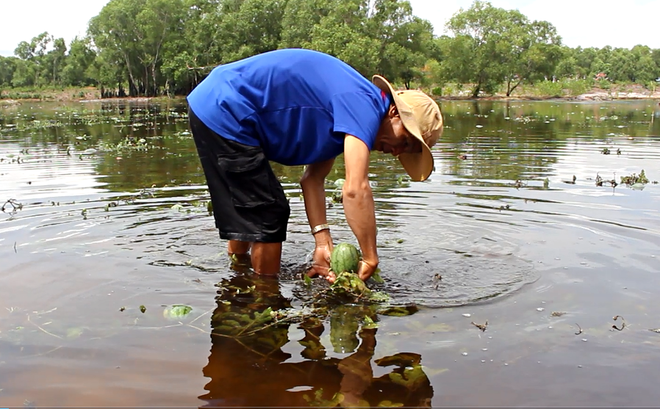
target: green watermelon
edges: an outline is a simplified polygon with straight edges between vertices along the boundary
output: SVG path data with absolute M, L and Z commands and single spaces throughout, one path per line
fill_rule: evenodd
M 348 272 L 357 273 L 359 260 L 360 260 L 360 254 L 356 247 L 349 243 L 341 243 L 335 246 L 331 255 L 330 265 L 330 269 L 337 274 L 344 272 Z

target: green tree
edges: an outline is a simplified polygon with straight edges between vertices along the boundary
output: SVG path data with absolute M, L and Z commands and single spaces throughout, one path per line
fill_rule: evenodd
M 478 97 L 481 92 L 493 93 L 502 83 L 506 83 L 507 96 L 524 81 L 529 81 L 549 75 L 553 72 L 558 57 L 561 53 L 561 40 L 553 26 L 547 22 L 530 21 L 517 10 L 510 11 L 493 7 L 489 2 L 475 1 L 467 11 L 462 9 L 449 20 L 447 27 L 454 35 L 453 41 L 445 43 L 445 67 L 450 76 L 460 82 L 470 82 L 474 84 L 471 96 Z
M 335 0 L 327 13 L 321 16 L 318 23 L 311 29 L 311 40 L 303 44 L 303 46 L 331 54 L 347 62 L 368 78 L 376 72 L 393 81 L 401 80 L 409 88 L 413 80 L 421 80 L 423 67 L 434 44 L 431 23 L 412 15 L 412 9 L 407 1 L 393 0 L 377 0 L 373 1 L 355 0 Z
M 649 46 L 638 45 L 632 48 L 631 53 L 633 56 L 635 66 L 634 67 L 634 74 L 635 76 L 634 81 L 639 83 L 646 84 L 655 80 L 660 72 L 653 59 L 653 53 Z
M 65 85 L 80 86 L 84 86 L 95 85 L 94 72 L 89 70 L 95 60 L 96 54 L 91 48 L 91 40 L 87 38 L 80 39 L 75 36 L 70 45 L 70 49 L 66 59 L 66 66 L 61 70 L 62 81 Z
M 181 28 L 180 35 L 174 36 L 164 45 L 162 73 L 165 77 L 167 92 L 186 94 L 209 73 L 211 69 L 218 65 L 222 60 L 222 53 L 220 49 L 222 44 L 220 37 L 216 33 L 222 19 L 220 0 L 186 0 L 182 17 L 183 24 Z
M 15 86 L 21 86 L 42 85 L 49 82 L 49 78 L 51 71 L 45 54 L 54 38 L 48 32 L 44 32 L 33 38 L 30 42 L 21 41 L 13 53 L 24 62 L 18 65 L 16 71 L 17 77 L 12 80 Z
M 507 59 L 504 65 L 505 71 L 506 95 L 509 96 L 523 81 L 532 82 L 550 78 L 554 72 L 557 64 L 562 55 L 561 40 L 556 31 L 555 27 L 546 21 L 525 23 L 524 19 L 520 24 L 511 28 L 510 33 L 512 33 L 509 52 L 503 53 Z
M 35 85 L 35 78 L 37 77 L 38 69 L 37 65 L 31 60 L 17 59 L 15 62 L 14 67 L 15 67 L 11 81 L 11 85 L 14 87 L 20 87 L 31 86 Z
M 291 0 L 286 2 L 282 18 L 282 25 L 281 40 L 278 48 L 302 48 L 311 41 L 313 28 L 320 23 L 321 19 L 329 14 L 334 7 L 336 1 L 320 0 L 301 0 L 293 1 Z
M 218 37 L 222 56 L 222 62 L 230 62 L 257 54 L 277 49 L 280 42 L 282 27 L 282 21 L 286 0 L 223 0 L 220 5 L 222 18 L 219 22 L 218 28 L 214 34 Z
M 61 83 L 61 72 L 66 62 L 66 58 L 67 50 L 65 41 L 62 37 L 57 39 L 53 39 L 53 45 L 51 50 L 47 52 L 43 59 L 42 77 L 45 84 L 57 84 Z
M 365 33 L 367 24 L 368 4 L 360 0 L 343 0 L 334 2 L 334 6 L 328 15 L 322 17 L 319 23 L 314 26 L 311 33 L 312 38 L 304 47 L 313 49 L 333 55 L 349 64 L 366 76 L 375 73 L 380 62 L 379 49 L 381 44 L 374 38 L 369 36 Z
M 171 40 L 170 35 L 180 35 L 184 7 L 183 0 L 111 0 L 101 11 L 99 15 L 92 19 L 88 30 L 103 61 L 116 63 L 115 73 L 108 73 L 103 77 L 114 78 L 117 73 L 126 74 L 130 96 L 144 95 L 153 96 L 158 94 L 163 82 L 160 73 L 163 49 L 166 43 Z
M 6 57 L 0 56 L 0 87 L 10 87 L 12 83 L 13 76 L 16 69 L 16 65 L 17 57 Z
M 569 47 L 563 46 L 561 49 L 561 56 L 557 65 L 555 69 L 555 76 L 559 78 L 565 78 L 578 79 L 582 76 L 580 67 L 578 64 L 578 60 L 576 57 L 576 50 Z
M 136 27 L 135 16 L 139 13 L 141 0 L 110 0 L 98 15 L 91 19 L 88 30 L 95 47 L 98 51 L 98 62 L 101 64 L 96 66 L 94 70 L 102 87 L 121 87 L 116 81 L 117 77 L 126 75 L 130 95 L 138 95 L 138 76 L 140 72 L 137 47 L 138 36 L 135 32 Z
M 652 58 L 657 68 L 656 69 L 656 73 L 657 71 L 659 78 L 660 76 L 660 49 L 653 49 L 652 52 Z
M 610 53 L 609 63 L 609 72 L 607 72 L 608 76 L 611 80 L 616 82 L 631 81 L 635 82 L 635 58 L 629 49 L 617 48 Z

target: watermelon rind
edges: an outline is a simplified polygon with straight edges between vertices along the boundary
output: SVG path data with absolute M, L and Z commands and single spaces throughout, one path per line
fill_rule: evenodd
M 337 274 L 345 272 L 357 273 L 359 260 L 360 260 L 360 253 L 355 246 L 349 243 L 340 243 L 335 246 L 331 255 L 330 265 L 330 269 Z

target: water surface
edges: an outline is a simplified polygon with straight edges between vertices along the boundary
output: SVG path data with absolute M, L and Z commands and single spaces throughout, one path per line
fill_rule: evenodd
M 304 311 L 310 295 L 299 276 L 313 249 L 298 183 L 303 168 L 274 166 L 290 199 L 292 211 L 280 280 L 261 279 L 240 268 L 232 269 L 207 208 L 209 197 L 182 105 L 120 102 L 60 104 L 30 103 L 0 108 L 0 260 L 0 406 L 294 406 L 403 404 L 407 406 L 656 405 L 660 395 L 653 380 L 659 376 L 660 334 L 649 330 L 659 328 L 660 184 L 660 111 L 657 101 L 611 102 L 441 102 L 446 129 L 434 152 L 436 171 L 427 182 L 409 183 L 395 158 L 373 153 L 371 181 L 375 195 L 383 285 L 370 284 L 390 295 L 401 316 L 363 305 L 337 305 L 315 319 L 267 326 L 259 331 L 244 326 L 267 309 Z M 344 176 L 340 159 L 328 179 L 328 216 L 335 242 L 355 242 L 339 203 L 332 203 L 333 181 Z M 622 178 L 645 170 L 650 183 L 632 188 L 620 183 Z M 178 319 L 166 315 L 173 304 L 187 304 L 193 311 Z

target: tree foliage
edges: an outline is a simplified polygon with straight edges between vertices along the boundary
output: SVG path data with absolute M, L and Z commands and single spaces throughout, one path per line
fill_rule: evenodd
M 87 36 L 73 40 L 69 45 L 46 32 L 18 44 L 12 57 L 0 57 L 0 87 L 57 85 L 98 86 L 106 96 L 153 96 L 167 94 L 188 94 L 215 66 L 279 48 L 310 48 L 334 55 L 350 64 L 366 77 L 377 73 L 404 87 L 424 86 L 439 90 L 450 81 L 468 85 L 474 97 L 502 91 L 510 96 L 521 84 L 546 80 L 606 78 L 610 81 L 653 84 L 660 75 L 660 50 L 639 45 L 631 49 L 615 48 L 570 48 L 562 45 L 556 28 L 547 21 L 531 21 L 518 11 L 493 7 L 489 2 L 477 0 L 466 10 L 460 9 L 447 24 L 449 35 L 435 37 L 430 22 L 415 15 L 407 0 L 110 0 L 99 14 L 89 21 Z
M 452 41 L 447 41 L 443 43 L 447 57 L 445 61 L 447 75 L 455 80 L 475 84 L 471 95 L 477 97 L 481 92 L 492 93 L 504 83 L 507 97 L 520 83 L 534 81 L 548 76 L 553 73 L 561 51 L 561 40 L 553 26 L 545 21 L 530 21 L 517 10 L 506 10 L 494 7 L 488 2 L 477 1 L 467 10 L 461 10 L 450 19 L 447 27 L 455 35 Z

